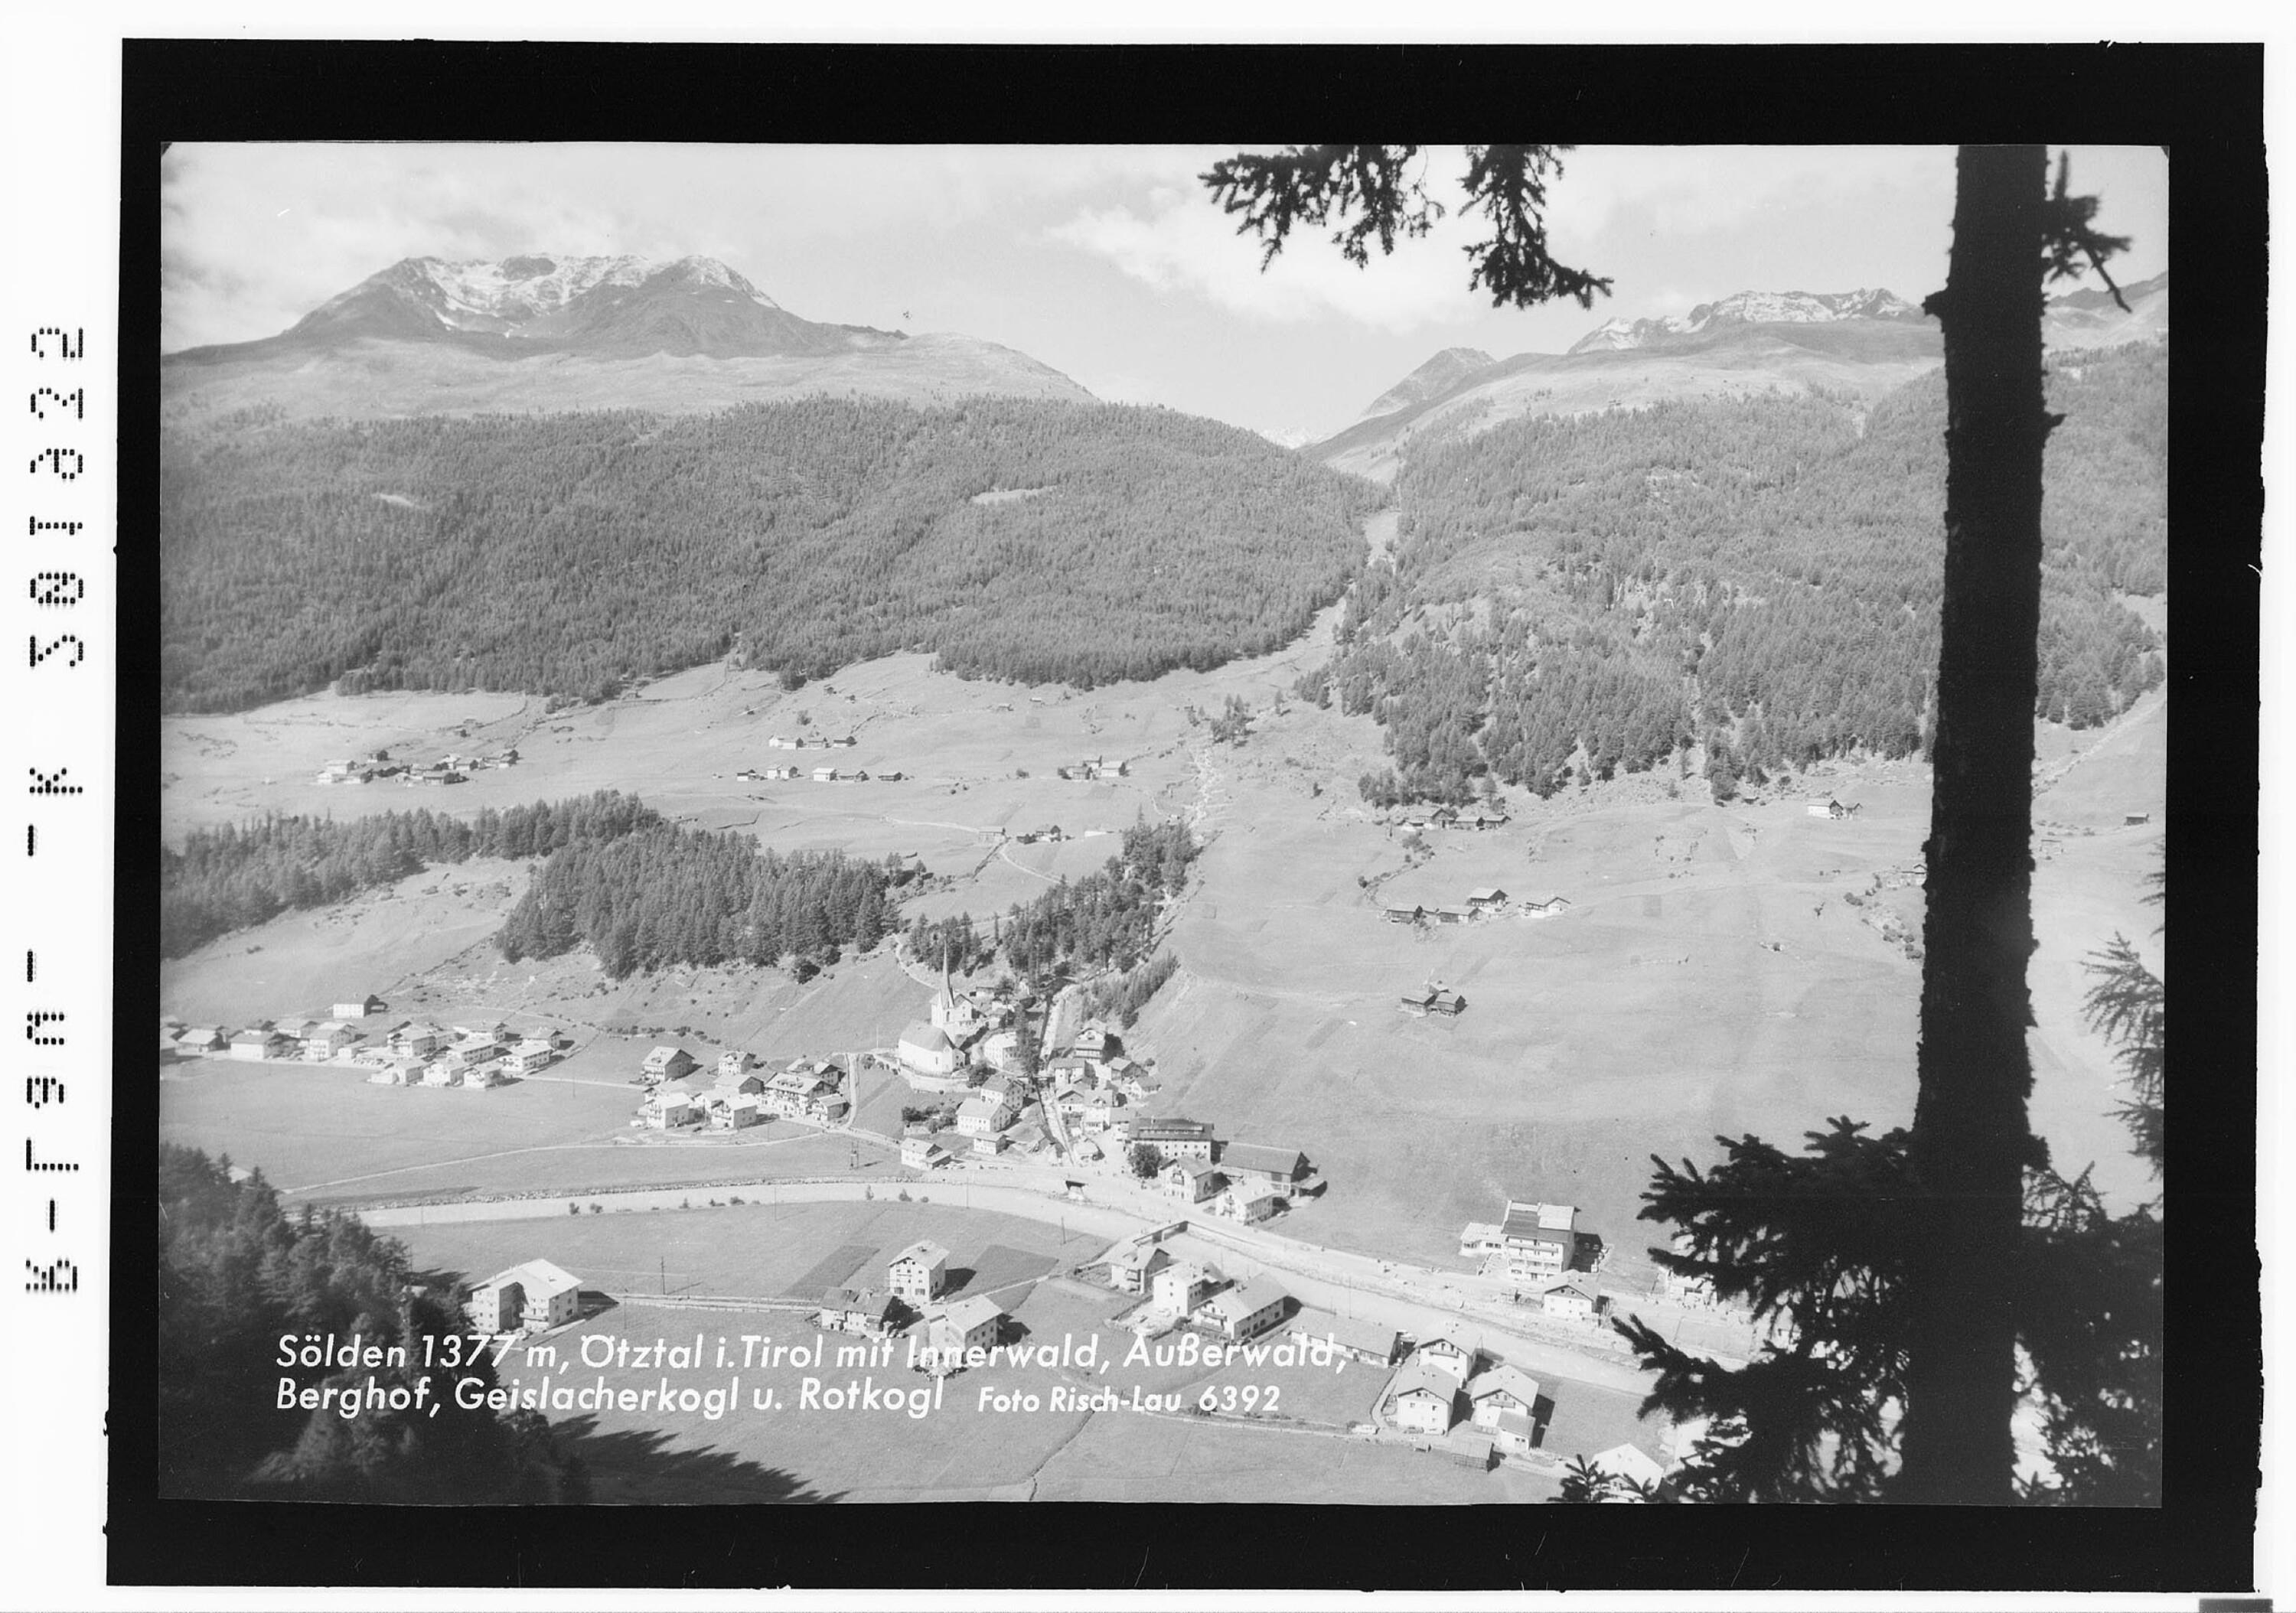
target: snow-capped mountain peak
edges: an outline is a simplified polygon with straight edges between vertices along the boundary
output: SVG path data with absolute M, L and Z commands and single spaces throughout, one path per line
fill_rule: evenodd
M 1571 352 L 1640 348 L 1671 338 L 1695 336 L 1725 325 L 1828 323 L 1855 319 L 1918 322 L 1925 318 L 1918 307 L 1884 289 L 1863 289 L 1832 294 L 1745 291 L 1693 307 L 1686 314 L 1630 321 L 1613 317 L 1570 348 Z

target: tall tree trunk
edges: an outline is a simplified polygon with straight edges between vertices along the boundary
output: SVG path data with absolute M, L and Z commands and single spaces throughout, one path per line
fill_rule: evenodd
M 2032 732 L 2036 695 L 2044 444 L 2053 422 L 2044 408 L 2041 334 L 2046 153 L 2039 145 L 1961 149 L 1948 284 L 1928 306 L 1942 323 L 1948 400 L 1947 529 L 1918 1069 L 1912 1157 L 1921 1196 L 1909 1274 L 1910 1338 L 1900 1481 L 1905 1500 L 1997 1505 L 2013 1499 L 2014 1344 L 2011 1287 L 2026 1167 L 2040 1157 L 2026 1116 L 2031 1077 L 2028 1056 Z

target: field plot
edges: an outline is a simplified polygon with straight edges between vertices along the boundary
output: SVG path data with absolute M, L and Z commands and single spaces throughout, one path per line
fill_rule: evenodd
M 504 1183 L 512 1156 L 538 1157 L 529 1151 L 598 1144 L 624 1128 L 635 1093 L 562 1082 L 529 1081 L 484 1090 L 369 1085 L 362 1070 L 316 1065 L 247 1063 L 211 1058 L 193 1067 L 197 1074 L 160 1085 L 160 1135 L 165 1141 L 230 1156 L 234 1163 L 259 1168 L 282 1192 L 304 1192 L 323 1183 L 362 1187 L 370 1199 L 405 1191 L 423 1175 L 456 1185 Z
M 502 861 L 477 860 L 430 868 L 333 908 L 285 913 L 266 923 L 221 938 L 182 958 L 162 961 L 161 1006 L 186 1020 L 243 1024 L 253 1019 L 324 1013 L 331 1002 L 380 993 L 398 1006 L 393 993 L 402 984 L 487 941 L 501 928 L 502 919 L 525 886 L 529 865 Z
M 844 1285 L 857 1275 L 881 1288 L 890 1257 L 919 1239 L 931 1239 L 950 1249 L 952 1273 L 984 1269 L 992 1249 L 1005 1269 L 1039 1277 L 1062 1259 L 1062 1232 L 1043 1223 L 939 1203 L 889 1201 L 770 1204 L 753 1198 L 746 1206 L 630 1213 L 512 1222 L 469 1222 L 397 1229 L 420 1266 L 482 1275 L 537 1256 L 555 1261 L 592 1288 L 751 1297 L 816 1298 L 822 1289 Z M 1093 1251 L 1082 1235 L 1067 1240 L 1069 1258 Z

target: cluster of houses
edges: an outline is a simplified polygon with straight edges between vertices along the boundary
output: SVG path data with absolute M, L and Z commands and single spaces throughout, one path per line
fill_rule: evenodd
M 769 749 L 800 750 L 810 749 L 852 749 L 857 744 L 857 737 L 850 734 L 837 736 L 818 734 L 791 736 L 775 733 L 766 741 Z
M 1574 1206 L 1509 1199 L 1501 1224 L 1468 1223 L 1461 1231 L 1460 1255 L 1478 1262 L 1478 1274 L 1511 1282 L 1517 1302 L 1537 1306 L 1544 1314 L 1565 1321 L 1592 1322 L 1600 1320 L 1610 1302 L 1595 1290 L 1591 1273 L 1606 1256 L 1599 1237 L 1579 1226 Z
M 1109 761 L 1103 757 L 1094 756 L 1056 769 L 1057 776 L 1062 780 L 1081 781 L 1103 780 L 1128 776 L 1129 765 L 1124 760 Z
M 1423 1017 L 1431 1014 L 1456 1017 L 1464 1011 L 1466 1003 L 1464 996 L 1434 982 L 1431 982 L 1415 992 L 1403 994 L 1399 1000 L 1399 1006 L 1405 1011 Z
M 712 1075 L 705 1078 L 701 1064 L 683 1048 L 668 1044 L 652 1048 L 644 1060 L 638 1079 L 649 1087 L 636 1120 L 647 1127 L 666 1131 L 692 1126 L 717 1130 L 742 1130 L 781 1118 L 826 1127 L 844 1121 L 851 1108 L 844 1072 L 827 1060 L 800 1058 L 777 1072 L 767 1073 L 752 1053 L 736 1049 L 721 1053 Z
M 734 775 L 740 780 L 752 782 L 793 781 L 809 777 L 814 782 L 869 782 L 873 774 L 864 769 L 840 769 L 832 766 L 822 766 L 807 769 L 793 766 L 774 766 L 761 769 L 743 767 Z M 900 782 L 906 775 L 898 770 L 881 770 L 873 776 L 880 782 Z
M 537 1258 L 504 1271 L 472 1287 L 463 1300 L 463 1310 L 474 1328 L 488 1335 L 541 1332 L 577 1319 L 579 1307 L 580 1281 L 550 1261 Z
M 1390 1380 L 1380 1403 L 1380 1416 L 1394 1429 L 1441 1441 L 1445 1452 L 1473 1466 L 1488 1467 L 1501 1454 L 1528 1454 L 1538 1441 L 1539 1381 L 1485 1349 L 1463 1322 L 1454 1321 L 1417 1346 Z
M 514 1032 L 507 1024 L 447 1027 L 403 1019 L 387 1030 L 371 1029 L 368 1022 L 389 1011 L 382 999 L 371 996 L 333 1003 L 328 1019 L 261 1020 L 243 1028 L 217 1025 L 188 1026 L 173 1017 L 161 1021 L 160 1057 L 163 1062 L 191 1057 L 218 1057 L 250 1062 L 294 1062 L 365 1069 L 371 1084 L 482 1088 L 536 1072 L 561 1058 L 567 1041 L 549 1026 Z
M 1321 1191 L 1323 1183 L 1314 1167 L 1300 1150 L 1275 1145 L 1218 1142 L 1210 1123 L 1175 1117 L 1136 1121 L 1129 1129 L 1128 1142 L 1154 1150 L 1157 1160 L 1156 1179 L 1162 1190 L 1189 1207 L 1208 1214 L 1249 1224 L 1263 1221 L 1288 1208 L 1292 1199 Z
M 501 751 L 467 757 L 451 752 L 430 762 L 407 764 L 392 760 L 386 750 L 380 749 L 364 757 L 330 759 L 313 780 L 323 786 L 350 782 L 365 783 L 396 775 L 409 786 L 422 784 L 442 785 L 464 782 L 472 774 L 483 769 L 512 766 L 521 759 L 515 746 Z
M 1391 815 L 1387 821 L 1414 832 L 1433 829 L 1450 829 L 1480 831 L 1498 828 L 1510 821 L 1507 814 L 1494 803 L 1477 803 L 1462 809 L 1441 805 L 1431 809 L 1408 808 Z
M 1006 1314 L 985 1295 L 947 1298 L 949 1250 L 935 1242 L 922 1240 L 899 1252 L 889 1262 L 883 1288 L 845 1286 L 829 1290 L 820 1298 L 815 1318 L 823 1329 L 884 1339 L 921 1323 L 925 1345 L 936 1360 L 955 1366 L 970 1349 L 992 1347 L 1000 1341 Z
M 1468 892 L 1462 903 L 1432 905 L 1418 903 L 1389 903 L 1382 907 L 1383 917 L 1391 923 L 1415 925 L 1436 924 L 1464 924 L 1480 918 L 1502 913 L 1515 906 L 1525 914 L 1538 916 L 1560 913 L 1572 905 L 1567 897 L 1556 896 L 1514 904 L 1504 889 L 1494 886 L 1477 888 Z
M 1155 1234 L 1147 1234 L 1117 1244 L 1097 1264 L 1105 1266 L 1111 1289 L 1141 1298 L 1143 1303 L 1127 1314 L 1128 1324 L 1145 1333 L 1193 1325 L 1237 1343 L 1256 1339 L 1283 1323 L 1294 1306 L 1288 1292 L 1259 1277 L 1234 1282 L 1209 1262 L 1174 1257 Z

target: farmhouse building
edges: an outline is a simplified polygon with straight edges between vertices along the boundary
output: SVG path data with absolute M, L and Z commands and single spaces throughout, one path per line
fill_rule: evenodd
M 1004 1102 L 980 1093 L 965 1101 L 957 1110 L 956 1129 L 961 1135 L 970 1138 L 985 1138 L 1001 1131 L 1012 1119 L 1012 1111 Z
M 1571 1268 L 1576 1254 L 1575 1207 L 1509 1200 L 1502 1233 L 1507 1273 L 1522 1280 L 1555 1276 Z
M 1176 1261 L 1154 1272 L 1150 1281 L 1153 1307 L 1173 1317 L 1189 1316 L 1226 1280 L 1215 1268 L 1197 1261 Z
M 448 1044 L 448 1034 L 435 1023 L 405 1025 L 390 1033 L 389 1042 L 393 1051 L 410 1056 L 429 1056 Z
M 1208 1202 L 1208 1213 L 1249 1224 L 1254 1224 L 1269 1219 L 1285 1206 L 1286 1200 L 1261 1188 L 1238 1184 L 1231 1186 Z
M 649 1109 L 646 1118 L 648 1126 L 656 1129 L 670 1129 L 694 1123 L 701 1118 L 700 1107 L 691 1096 L 682 1093 L 670 1093 L 660 1097 Z
M 1235 1183 L 1287 1192 L 1314 1174 L 1305 1155 L 1297 1150 L 1240 1142 L 1226 1144 L 1219 1150 L 1218 1159 L 1221 1170 Z
M 1390 1382 L 1387 1408 L 1389 1419 L 1398 1429 L 1439 1436 L 1447 1433 L 1455 1422 L 1458 1380 L 1443 1371 L 1420 1363 L 1416 1359 L 1401 1369 Z
M 889 1265 L 889 1288 L 895 1296 L 919 1308 L 939 1296 L 947 1287 L 948 1251 L 938 1243 L 922 1240 L 898 1253 Z
M 241 1032 L 232 1037 L 227 1049 L 228 1056 L 236 1060 L 253 1061 L 290 1057 L 296 1045 L 288 1036 L 273 1030 L 252 1029 Z
M 537 1331 L 574 1320 L 578 1308 L 579 1280 L 548 1260 L 534 1259 L 500 1273 L 472 1290 L 465 1308 L 474 1325 L 491 1334 L 520 1330 Z
M 1354 1360 L 1384 1369 L 1394 1364 L 1400 1352 L 1399 1336 L 1394 1329 L 1365 1320 L 1341 1317 L 1320 1309 L 1301 1309 L 1292 1320 L 1286 1331 L 1292 1337 L 1304 1340 L 1328 1340 L 1333 1347 Z
M 1138 1294 L 1144 1292 L 1150 1281 L 1157 1272 L 1170 1264 L 1170 1255 L 1160 1244 L 1133 1240 L 1111 1251 L 1106 1262 L 1111 1287 L 1125 1293 Z
M 316 1060 L 328 1060 L 360 1038 L 360 1035 L 340 1020 L 331 1019 L 312 1028 L 305 1036 L 302 1045 L 305 1057 Z
M 1383 907 L 1383 915 L 1387 921 L 1401 924 L 1411 924 L 1419 922 L 1425 915 L 1425 908 L 1416 903 L 1406 905 L 1390 904 Z
M 1179 1159 L 1169 1161 L 1160 1172 L 1160 1178 L 1166 1191 L 1185 1203 L 1201 1203 L 1210 1200 L 1226 1185 L 1226 1178 L 1206 1161 L 1192 1159 Z
M 972 1349 L 992 1348 L 997 1342 L 1005 1314 L 985 1296 L 973 1296 L 959 1300 L 931 1315 L 928 1322 L 929 1347 L 942 1359 L 953 1359 Z
M 1455 1383 L 1462 1383 L 1473 1375 L 1480 1359 L 1480 1342 L 1463 1322 L 1454 1319 L 1434 1334 L 1419 1343 L 1411 1356 L 1412 1363 L 1449 1374 Z
M 232 1036 L 227 1028 L 213 1025 L 190 1027 L 176 1042 L 180 1051 L 201 1054 L 221 1052 L 228 1048 Z
M 676 1079 L 698 1068 L 697 1061 L 681 1047 L 665 1044 L 656 1046 L 646 1055 L 642 1067 L 644 1076 L 652 1082 Z
M 953 1158 L 947 1150 L 929 1137 L 904 1137 L 901 1142 L 901 1162 L 906 1167 L 929 1170 L 948 1163 Z
M 357 1002 L 339 1002 L 332 1004 L 330 1011 L 333 1018 L 349 1019 L 388 1012 L 388 1003 L 378 996 L 371 995 Z
M 1460 924 L 1465 922 L 1473 916 L 1472 909 L 1464 905 L 1444 905 L 1431 910 L 1436 922 L 1443 924 Z
M 1540 1308 L 1547 1314 L 1571 1321 L 1593 1321 L 1601 1311 L 1603 1302 L 1592 1285 L 1583 1275 L 1567 1274 L 1548 1281 L 1537 1291 Z
M 717 1072 L 719 1077 L 739 1077 L 757 1066 L 758 1060 L 747 1050 L 734 1049 L 722 1052 L 717 1063 Z
M 1256 1338 L 1281 1322 L 1291 1298 L 1281 1290 L 1255 1279 L 1211 1295 L 1201 1307 L 1201 1314 L 1229 1339 L 1241 1341 Z
M 891 1330 L 891 1317 L 901 1302 L 890 1293 L 871 1289 L 841 1287 L 827 1290 L 816 1317 L 824 1329 L 872 1337 L 882 1337 Z
M 1474 1425 L 1487 1429 L 1496 1428 L 1503 1414 L 1511 1412 L 1535 1419 L 1539 1387 L 1538 1381 L 1513 1366 L 1501 1363 L 1491 1365 L 1468 1380 L 1464 1387 Z
M 1216 1148 L 1212 1125 L 1177 1117 L 1160 1119 L 1136 1119 L 1130 1127 L 1130 1141 L 1152 1145 L 1165 1159 L 1198 1159 L 1210 1164 Z
M 1653 1485 L 1664 1476 L 1665 1470 L 1658 1462 L 1635 1444 L 1627 1443 L 1596 1453 L 1587 1459 L 1590 1467 L 1631 1485 Z
M 1467 897 L 1467 907 L 1478 913 L 1494 911 L 1504 908 L 1508 899 L 1504 888 L 1494 887 L 1480 887 L 1470 891 Z

